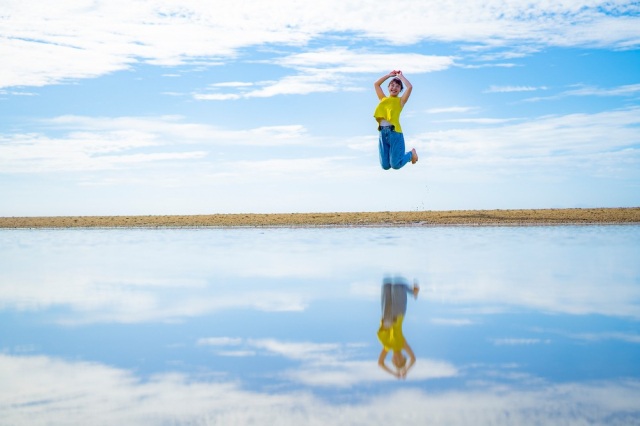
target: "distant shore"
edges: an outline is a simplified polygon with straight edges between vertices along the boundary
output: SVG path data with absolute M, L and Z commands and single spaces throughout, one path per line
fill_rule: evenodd
M 130 216 L 69 216 L 47 217 L 0 217 L 0 228 L 170 228 L 193 227 L 343 227 L 376 226 L 517 226 L 579 224 L 640 224 L 640 207 L 627 208 L 542 209 L 498 210 L 409 211 L 405 212 L 347 212 L 325 213 L 257 214 L 168 215 Z

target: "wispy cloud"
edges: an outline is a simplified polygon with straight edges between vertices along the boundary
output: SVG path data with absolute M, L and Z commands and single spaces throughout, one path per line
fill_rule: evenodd
M 456 119 L 438 120 L 438 122 L 453 123 L 463 123 L 483 125 L 493 125 L 511 122 L 521 121 L 515 118 L 460 118 Z
M 141 153 L 131 152 L 139 148 L 147 148 L 159 145 L 158 141 L 150 139 L 142 135 L 131 132 L 127 134 L 119 132 L 110 132 L 101 134 L 81 133 L 69 134 L 67 138 L 50 138 L 42 135 L 26 134 L 20 134 L 0 138 L 3 143 L 0 147 L 0 171 L 7 173 L 36 173 L 58 171 L 112 170 L 137 164 L 145 164 L 170 161 L 199 160 L 208 154 L 204 151 L 174 152 L 157 152 Z
M 295 367 L 282 372 L 281 376 L 289 380 L 311 386 L 347 388 L 363 383 L 384 381 L 389 378 L 377 365 L 376 359 L 362 359 L 362 350 L 369 345 L 359 344 L 301 342 L 268 339 L 247 339 L 242 342 L 241 348 L 229 351 L 222 349 L 215 353 L 222 356 L 236 356 L 240 357 L 274 355 L 288 359 L 297 363 Z M 425 359 L 421 359 L 411 372 L 411 380 L 426 380 L 456 376 L 459 372 L 452 364 L 444 361 Z M 211 341 L 215 346 L 239 346 L 235 338 L 219 337 L 198 339 L 198 344 Z
M 622 341 L 630 343 L 640 343 L 640 334 L 636 333 L 628 332 L 602 332 L 598 333 L 589 333 L 569 334 L 569 336 L 575 339 L 588 341 L 592 341 L 615 340 Z
M 248 82 L 233 82 L 219 83 L 209 86 L 213 92 L 195 93 L 194 98 L 201 100 L 227 100 L 243 98 L 252 98 L 269 97 L 278 95 L 305 94 L 320 92 L 332 92 L 348 90 L 361 90 L 361 87 L 350 87 L 349 82 L 350 76 L 362 73 L 378 73 L 385 69 L 392 63 L 409 75 L 443 70 L 453 65 L 454 58 L 446 56 L 425 55 L 412 53 L 391 53 L 385 54 L 365 52 L 338 47 L 330 49 L 323 49 L 294 54 L 267 61 L 285 68 L 292 69 L 298 74 L 286 76 L 276 81 Z M 238 89 L 233 93 L 218 93 L 220 87 Z
M 338 75 L 333 73 L 329 76 L 325 74 L 315 73 L 310 73 L 303 75 L 297 75 L 287 76 L 278 81 L 261 85 L 263 87 L 240 94 L 239 97 L 252 98 L 263 98 L 281 95 L 301 95 L 319 92 L 333 92 L 339 90 L 335 80 Z
M 0 87 L 23 86 L 41 86 L 82 78 L 90 78 L 133 67 L 140 63 L 164 66 L 198 63 L 215 66 L 237 59 L 243 49 L 268 45 L 300 48 L 312 41 L 339 34 L 349 34 L 353 40 L 374 40 L 393 45 L 413 44 L 422 41 L 467 42 L 500 48 L 523 45 L 582 46 L 632 48 L 640 43 L 638 34 L 639 8 L 634 1 L 545 3 L 533 5 L 526 1 L 501 2 L 428 3 L 418 0 L 410 0 L 394 11 L 393 19 L 403 25 L 389 25 L 389 11 L 375 3 L 353 4 L 332 0 L 299 8 L 295 0 L 280 0 L 267 4 L 258 0 L 226 5 L 222 14 L 218 4 L 195 1 L 146 2 L 133 5 L 123 0 L 96 3 L 89 7 L 79 7 L 75 2 L 61 1 L 52 9 L 45 0 L 25 3 L 15 0 L 3 2 L 3 24 L 1 32 L 0 56 L 13 59 L 0 64 Z
M 340 358 L 344 349 L 340 344 L 334 343 L 298 342 L 290 342 L 273 339 L 260 339 L 247 341 L 249 345 L 256 348 L 291 359 L 310 362 L 326 362 L 335 360 Z
M 478 109 L 477 107 L 452 106 L 451 107 L 447 107 L 431 108 L 426 111 L 429 114 L 433 114 L 454 113 L 463 113 L 472 112 Z
M 229 290 L 208 286 L 200 280 L 183 279 L 170 268 L 163 269 L 163 275 L 177 277 L 172 279 L 148 276 L 141 278 L 137 275 L 146 269 L 138 264 L 139 270 L 133 272 L 125 282 L 116 282 L 106 276 L 98 277 L 89 272 L 82 277 L 52 271 L 49 278 L 52 282 L 63 283 L 54 290 L 49 291 L 32 280 L 15 278 L 12 284 L 7 284 L 0 295 L 0 302 L 10 309 L 30 311 L 64 307 L 56 322 L 67 325 L 94 323 L 139 323 L 153 321 L 173 321 L 233 309 L 244 309 L 265 312 L 300 312 L 306 308 L 309 296 L 292 288 L 286 290 L 266 292 L 256 287 L 249 295 L 241 298 Z M 203 346 L 219 346 L 240 345 L 240 341 L 205 339 L 197 343 Z M 190 288 L 188 292 L 173 293 L 176 288 Z M 125 261 L 120 260 L 121 271 L 129 268 Z M 219 264 L 229 263 L 229 260 L 219 260 Z
M 542 90 L 547 90 L 547 87 L 543 86 L 536 87 L 534 86 L 490 86 L 489 89 L 485 90 L 485 93 L 499 93 L 522 92 L 528 92 Z
M 132 166 L 162 162 L 178 162 L 202 160 L 209 156 L 213 147 L 232 143 L 236 146 L 277 146 L 309 143 L 311 139 L 302 125 L 266 126 L 243 130 L 232 130 L 206 124 L 185 123 L 181 117 L 169 116 L 147 118 L 139 117 L 114 117 L 62 116 L 40 122 L 41 133 L 20 133 L 0 135 L 0 171 L 7 173 L 35 173 L 57 171 L 94 171 L 119 169 Z M 62 136 L 54 137 L 49 134 L 61 132 Z
M 206 100 L 221 101 L 234 100 L 241 99 L 242 96 L 238 94 L 232 94 L 210 93 L 194 93 L 193 95 L 194 99 L 199 100 Z
M 255 83 L 239 82 L 222 82 L 220 83 L 215 83 L 210 85 L 213 87 L 242 87 L 253 86 L 254 84 Z
M 640 334 L 634 332 L 614 331 L 592 332 L 572 332 L 556 329 L 545 329 L 539 328 L 534 330 L 539 333 L 558 335 L 562 337 L 586 342 L 616 341 L 634 344 L 640 344 Z
M 381 70 L 385 70 L 389 63 L 397 64 L 398 68 L 409 74 L 423 73 L 443 70 L 453 65 L 455 58 L 448 56 L 441 56 L 412 53 L 376 53 L 357 51 L 345 48 L 332 48 L 294 54 L 275 61 L 279 65 L 299 70 L 328 71 L 341 74 L 379 72 Z
M 527 173 L 544 168 L 553 168 L 555 174 L 561 168 L 565 174 L 577 171 L 594 175 L 605 173 L 609 176 L 635 174 L 629 166 L 640 162 L 640 153 L 636 145 L 640 137 L 638 107 L 591 114 L 573 114 L 554 116 L 544 116 L 525 121 L 511 123 L 498 120 L 498 126 L 486 121 L 486 126 L 466 129 L 453 129 L 427 133 L 415 136 L 419 141 L 416 145 L 423 150 L 428 149 L 431 154 L 429 159 L 435 167 L 457 168 L 472 167 L 480 167 L 490 174 L 489 166 L 506 171 L 512 176 L 518 173 L 518 168 Z
M 279 425 L 298 425 L 302 423 L 329 424 L 340 418 L 343 423 L 392 424 L 398 413 L 388 407 L 411 407 L 412 421 L 418 424 L 444 423 L 453 426 L 468 424 L 471 417 L 478 424 L 509 424 L 606 423 L 623 413 L 633 416 L 637 411 L 637 402 L 640 397 L 640 384 L 634 380 L 558 384 L 541 387 L 500 386 L 491 382 L 443 392 L 425 392 L 407 384 L 400 389 L 388 389 L 381 393 L 373 393 L 351 402 L 332 403 L 307 391 L 276 391 L 262 392 L 245 389 L 242 384 L 228 380 L 205 381 L 177 372 L 158 374 L 144 380 L 130 371 L 92 362 L 70 361 L 43 356 L 23 357 L 0 354 L 0 370 L 4 374 L 0 392 L 0 413 L 4 421 L 10 424 L 20 424 L 26 417 L 30 424 L 64 423 L 68 424 L 107 423 L 114 424 L 148 424 L 151 419 L 158 423 L 204 423 L 211 422 L 223 424 L 268 424 L 276 418 Z M 317 386 L 322 385 L 323 378 L 318 375 L 306 379 Z M 328 382 L 337 382 L 343 377 L 328 373 Z
M 552 342 L 548 339 L 526 338 L 497 338 L 491 340 L 494 345 L 499 346 L 525 346 L 541 344 L 548 344 Z
M 205 338 L 198 339 L 197 344 L 199 346 L 236 346 L 241 344 L 243 340 L 241 338 L 221 337 L 211 337 Z
M 528 102 L 534 102 L 548 100 L 554 100 L 568 97 L 577 96 L 611 97 L 617 97 L 636 96 L 640 95 L 640 84 L 631 84 L 629 85 L 625 85 L 607 88 L 604 88 L 595 86 L 577 85 L 570 89 L 566 90 L 554 95 L 543 97 L 537 97 L 525 99 Z
M 610 88 L 603 88 L 591 86 L 585 86 L 564 92 L 565 95 L 570 96 L 634 96 L 640 94 L 640 84 L 632 84 L 628 85 L 624 85 Z
M 463 318 L 433 318 L 430 322 L 437 325 L 454 326 L 468 326 L 476 324 L 476 322 L 472 320 Z
M 297 342 L 285 341 L 274 339 L 246 339 L 231 337 L 208 337 L 198 339 L 197 346 L 235 347 L 240 346 L 253 352 L 259 350 L 263 354 L 278 355 L 293 360 L 309 362 L 325 362 L 329 360 L 336 360 L 345 357 L 350 348 L 358 346 L 333 343 Z

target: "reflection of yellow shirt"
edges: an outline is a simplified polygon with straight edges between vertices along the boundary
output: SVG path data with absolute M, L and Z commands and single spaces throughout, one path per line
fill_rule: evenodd
M 384 347 L 388 351 L 392 350 L 395 351 L 399 351 L 404 347 L 405 343 L 405 339 L 402 331 L 403 315 L 398 315 L 396 319 L 390 328 L 383 328 L 382 320 L 377 334 L 378 338 Z
M 403 107 L 401 103 L 401 98 L 397 97 L 385 97 L 381 99 L 377 107 L 374 112 L 374 118 L 378 121 L 382 119 L 386 120 L 395 126 L 395 131 L 402 134 L 402 131 L 399 120 L 401 111 L 402 111 Z

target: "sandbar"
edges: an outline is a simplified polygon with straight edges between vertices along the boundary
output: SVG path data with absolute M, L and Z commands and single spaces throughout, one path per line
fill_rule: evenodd
M 555 225 L 640 224 L 640 207 L 620 208 L 527 209 L 465 210 L 433 211 L 301 213 L 273 213 L 182 215 L 79 216 L 27 217 L 0 217 L 0 228 L 158 228 L 205 227 L 340 227 L 393 226 L 520 226 Z

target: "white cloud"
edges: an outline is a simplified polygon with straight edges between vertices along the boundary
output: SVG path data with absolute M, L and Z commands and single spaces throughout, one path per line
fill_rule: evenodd
M 526 346 L 538 344 L 549 344 L 550 340 L 546 339 L 528 338 L 495 338 L 497 339 L 492 339 L 492 343 L 497 346 L 519 346 L 523 345 Z
M 572 96 L 593 96 L 604 97 L 637 96 L 640 92 L 640 84 L 632 84 L 626 85 L 608 88 L 603 88 L 594 86 L 576 85 L 577 87 L 559 93 L 555 95 L 540 97 L 536 97 L 525 99 L 528 102 L 533 102 L 549 100 L 554 100 Z
M 454 113 L 461 113 L 472 112 L 478 109 L 477 107 L 469 107 L 455 106 L 450 107 L 429 108 L 426 112 L 429 114 Z
M 100 133 L 84 132 L 73 132 L 68 134 L 66 138 L 53 138 L 40 134 L 18 134 L 0 138 L 0 171 L 7 173 L 66 171 L 111 170 L 135 164 L 145 164 L 163 161 L 175 161 L 198 160 L 208 155 L 203 151 L 173 152 L 159 152 L 137 153 L 138 149 L 152 149 L 164 144 L 153 135 L 140 132 L 115 130 Z
M 287 379 L 313 387 L 324 387 L 347 388 L 371 382 L 387 382 L 390 376 L 379 368 L 376 359 L 364 361 L 346 361 L 332 364 L 318 363 L 311 365 L 307 365 L 287 371 L 284 375 Z M 447 362 L 425 359 L 418 359 L 408 374 L 406 380 L 413 382 L 454 377 L 458 375 L 458 370 L 451 364 Z
M 490 86 L 490 88 L 484 91 L 487 93 L 498 93 L 521 92 L 526 92 L 542 90 L 547 90 L 547 87 L 543 86 L 538 87 L 530 86 Z
M 313 302 L 327 298 L 326 286 L 301 286 L 300 281 L 321 279 L 327 283 L 335 270 L 346 270 L 371 259 L 364 248 L 357 251 L 366 257 L 353 256 L 353 244 L 342 244 L 338 247 L 328 241 L 318 241 L 309 249 L 301 250 L 293 234 L 270 233 L 257 240 L 241 232 L 234 237 L 232 242 L 214 237 L 205 244 L 195 243 L 189 233 L 176 235 L 170 247 L 159 246 L 145 239 L 133 241 L 129 244 L 120 244 L 109 235 L 97 232 L 87 239 L 70 236 L 73 242 L 61 243 L 55 234 L 44 235 L 43 246 L 28 244 L 17 247 L 11 244 L 0 244 L 0 258 L 7 264 L 23 265 L 15 268 L 0 268 L 0 306 L 9 310 L 38 312 L 52 309 L 58 313 L 52 321 L 63 324 L 162 322 L 178 320 L 237 309 L 262 312 L 304 312 Z M 158 263 L 158 259 L 168 253 L 164 250 L 170 250 L 169 261 Z M 105 270 L 104 258 L 111 259 Z M 76 267 L 77 263 L 84 265 L 81 272 Z M 237 289 L 241 289 L 247 294 L 240 296 Z M 251 268 L 247 268 L 247 259 L 251 259 Z M 38 264 L 38 269 L 28 266 Z M 333 255 L 325 256 L 328 250 Z
M 231 356 L 242 356 L 275 355 L 295 361 L 298 365 L 279 374 L 287 380 L 310 386 L 348 388 L 364 383 L 385 381 L 390 378 L 377 366 L 377 359 L 359 360 L 358 350 L 368 346 L 363 344 L 326 343 L 285 341 L 274 339 L 247 339 L 242 343 L 243 348 L 236 351 L 226 352 L 217 352 L 218 355 Z M 443 361 L 427 359 L 419 359 L 410 373 L 411 380 L 418 381 L 457 376 L 459 371 L 451 364 Z M 238 345 L 236 338 L 207 338 L 199 339 L 198 343 L 211 341 L 213 345 Z
M 260 349 L 291 359 L 312 362 L 334 360 L 340 357 L 336 352 L 341 349 L 341 344 L 333 343 L 297 342 L 289 342 L 272 339 L 258 339 L 247 342 L 253 347 Z
M 41 38 L 48 38 L 46 33 L 31 34 L 22 40 L 17 34 L 0 34 L 0 56 L 13 59 L 9 61 L 3 61 L 0 67 L 0 87 L 33 86 L 41 86 L 63 82 L 73 79 L 96 77 L 127 68 L 135 61 L 125 53 L 103 51 L 101 49 L 76 46 L 68 46 L 57 44 L 54 39 L 41 42 Z M 75 42 L 79 44 L 83 42 L 78 38 Z M 27 39 L 35 36 L 35 40 Z M 98 39 L 94 43 L 101 43 Z M 38 29 L 32 29 L 37 33 Z
M 199 346 L 236 346 L 242 343 L 242 338 L 218 337 L 211 337 L 209 338 L 204 338 L 198 339 L 197 344 Z
M 215 83 L 210 85 L 213 87 L 242 87 L 251 86 L 255 84 L 253 83 L 239 82 L 222 82 L 220 83 Z
M 498 63 L 492 62 L 494 63 L 490 63 L 472 64 L 474 65 L 466 64 L 461 63 L 456 66 L 466 69 L 471 69 L 494 68 L 513 68 L 519 66 L 514 63 Z M 486 55 L 477 60 L 484 61 L 489 61 L 494 58 L 486 57 Z
M 294 54 L 275 61 L 277 63 L 283 66 L 300 70 L 309 70 L 343 74 L 358 73 L 365 73 L 391 71 L 386 69 L 391 63 L 408 75 L 443 70 L 448 68 L 454 64 L 454 58 L 447 56 L 426 55 L 414 53 L 375 53 L 355 51 L 344 48 L 334 48 L 332 49 L 323 49 Z
M 4 274 L 7 283 L 0 291 L 0 306 L 17 311 L 36 311 L 59 307 L 61 313 L 55 319 L 56 323 L 69 325 L 92 323 L 134 323 L 158 321 L 163 322 L 199 316 L 232 309 L 245 309 L 266 312 L 300 312 L 305 310 L 308 304 L 309 295 L 291 288 L 281 291 L 265 291 L 246 284 L 245 288 L 252 288 L 251 294 L 239 298 L 233 290 L 223 286 L 207 285 L 204 279 L 184 279 L 171 267 L 163 269 L 163 278 L 149 271 L 150 260 L 139 254 L 137 258 L 137 265 L 124 282 L 118 280 L 119 272 L 110 277 L 96 272 L 79 276 L 58 271 L 56 266 L 51 267 L 46 277 L 36 274 L 32 278 L 20 279 L 14 276 L 9 282 L 10 275 Z M 203 340 L 200 344 L 209 345 L 222 342 L 213 340 Z M 121 271 L 130 267 L 120 260 Z M 88 265 L 92 260 L 84 259 Z
M 440 120 L 437 122 L 454 123 L 466 123 L 484 125 L 492 125 L 506 123 L 515 121 L 519 121 L 517 119 L 513 119 L 505 118 L 507 119 L 495 118 L 463 118 L 459 119 Z
M 333 387 L 346 388 L 369 382 L 379 382 L 389 380 L 387 373 L 383 372 L 377 364 L 377 359 L 360 360 L 360 349 L 366 349 L 369 345 L 356 343 L 324 343 L 285 341 L 274 339 L 243 339 L 224 337 L 200 338 L 197 345 L 234 346 L 242 345 L 241 349 L 230 351 L 221 350 L 215 353 L 224 356 L 256 356 L 275 355 L 297 362 L 297 366 L 290 368 L 280 375 L 287 380 L 303 384 L 307 386 Z M 459 371 L 451 364 L 443 361 L 419 358 L 411 372 L 411 380 L 418 381 L 457 376 Z
M 22 96 L 28 97 L 29 96 L 37 96 L 37 94 L 33 92 L 15 91 L 0 90 L 0 95 Z
M 412 140 L 418 150 L 429 153 L 426 159 L 432 167 L 444 167 L 450 172 L 457 168 L 462 172 L 465 168 L 477 178 L 480 169 L 485 173 L 507 173 L 513 176 L 521 172 L 529 174 L 548 169 L 555 175 L 568 175 L 578 171 L 582 174 L 616 176 L 634 174 L 635 167 L 640 161 L 640 153 L 636 146 L 640 136 L 640 116 L 638 107 L 591 114 L 571 114 L 560 116 L 544 116 L 522 122 L 495 126 L 489 125 L 477 128 L 444 130 L 415 135 Z
M 633 48 L 640 43 L 638 7 L 634 1 L 607 2 L 580 0 L 533 4 L 524 0 L 506 2 L 502 0 L 450 4 L 445 2 L 406 1 L 394 8 L 392 18 L 389 9 L 372 2 L 346 2 L 334 0 L 307 4 L 302 9 L 295 0 L 279 0 L 267 3 L 257 0 L 223 4 L 193 0 L 130 3 L 124 0 L 105 1 L 86 4 L 64 1 L 56 3 L 55 7 L 45 0 L 38 0 L 25 3 L 19 0 L 5 0 L 3 4 L 0 56 L 13 59 L 0 64 L 0 87 L 47 85 L 80 78 L 90 78 L 133 67 L 142 62 L 155 65 L 172 66 L 188 63 L 203 63 L 213 67 L 237 58 L 242 50 L 251 47 L 269 45 L 301 48 L 311 41 L 334 35 L 347 35 L 356 40 L 375 40 L 391 44 L 411 44 L 421 41 L 467 42 L 498 47 L 527 45 L 583 46 Z
M 617 340 L 626 342 L 631 343 L 640 343 L 640 334 L 636 333 L 614 332 L 602 332 L 598 333 L 591 333 L 573 334 L 569 334 L 569 337 L 576 339 L 590 341 Z
M 200 100 L 226 100 L 244 98 L 269 97 L 279 95 L 304 94 L 319 92 L 332 92 L 348 90 L 361 90 L 361 87 L 350 87 L 349 82 L 350 76 L 359 73 L 379 73 L 387 71 L 390 63 L 409 75 L 444 70 L 454 64 L 454 58 L 446 56 L 424 55 L 412 53 L 397 53 L 382 54 L 351 50 L 343 47 L 329 48 L 293 54 L 277 59 L 266 61 L 287 68 L 294 69 L 298 74 L 284 77 L 277 81 L 267 81 L 252 83 L 248 82 L 244 83 L 237 82 L 212 85 L 212 89 L 217 91 L 219 87 L 227 87 L 239 89 L 238 93 L 223 94 L 219 93 L 198 93 L 193 96 Z
M 640 94 L 640 84 L 633 84 L 629 85 L 626 85 L 609 88 L 602 88 L 590 86 L 586 86 L 566 91 L 561 95 L 568 96 L 634 96 Z
M 194 99 L 199 100 L 213 100 L 217 101 L 236 100 L 241 98 L 241 96 L 237 94 L 230 94 L 208 93 L 194 93 L 193 95 Z
M 469 319 L 465 319 L 463 318 L 459 319 L 455 318 L 433 318 L 431 321 L 432 323 L 437 325 L 454 326 L 468 326 L 476 324 L 475 322 Z
M 331 92 L 339 90 L 339 86 L 334 79 L 335 75 L 331 77 L 324 74 L 311 74 L 307 75 L 296 75 L 284 77 L 282 80 L 267 85 L 261 89 L 250 91 L 241 96 L 249 98 L 255 97 L 259 98 L 280 95 L 305 94 L 320 92 Z
M 460 425 L 469 424 L 496 424 L 627 424 L 638 416 L 637 402 L 640 398 L 640 384 L 633 380 L 613 382 L 551 384 L 546 386 L 500 386 L 489 383 L 448 391 L 421 390 L 412 386 L 409 378 L 402 388 L 386 390 L 383 394 L 374 392 L 353 402 L 331 403 L 304 390 L 293 392 L 259 392 L 242 388 L 240 384 L 221 381 L 203 381 L 178 373 L 157 374 L 144 381 L 129 371 L 91 362 L 69 361 L 42 356 L 23 357 L 0 355 L 0 417 L 8 424 L 20 425 L 69 424 L 116 424 L 139 425 L 177 423 L 202 424 L 272 424 L 287 425 L 312 424 L 331 424 L 340 418 L 342 424 L 393 424 L 399 414 L 388 407 L 407 407 L 412 423 Z M 342 377 L 336 374 L 331 376 L 336 383 Z M 308 378 L 321 380 L 320 375 Z
M 563 331 L 556 329 L 547 329 L 537 328 L 533 331 L 540 333 L 543 333 L 557 335 L 566 338 L 589 342 L 599 342 L 612 340 L 617 341 L 635 344 L 640 344 L 640 334 L 632 332 L 609 331 L 607 332 L 589 332 L 575 333 Z M 496 339 L 496 341 L 502 340 L 503 339 Z M 505 339 L 503 340 L 508 341 L 510 339 Z
M 96 171 L 128 168 L 134 165 L 142 165 L 160 162 L 180 163 L 202 161 L 210 155 L 213 148 L 223 146 L 274 146 L 308 144 L 312 141 L 303 125 L 267 126 L 244 130 L 231 130 L 207 124 L 185 123 L 180 117 L 170 116 L 146 118 L 136 117 L 97 118 L 78 116 L 61 116 L 42 122 L 44 133 L 23 133 L 0 135 L 0 171 L 7 173 L 36 173 L 58 171 Z M 64 136 L 54 137 L 46 133 L 64 131 Z
M 251 357 L 256 355 L 256 351 L 240 350 L 223 350 L 219 351 L 215 351 L 216 355 L 221 356 L 227 357 L 240 358 Z

